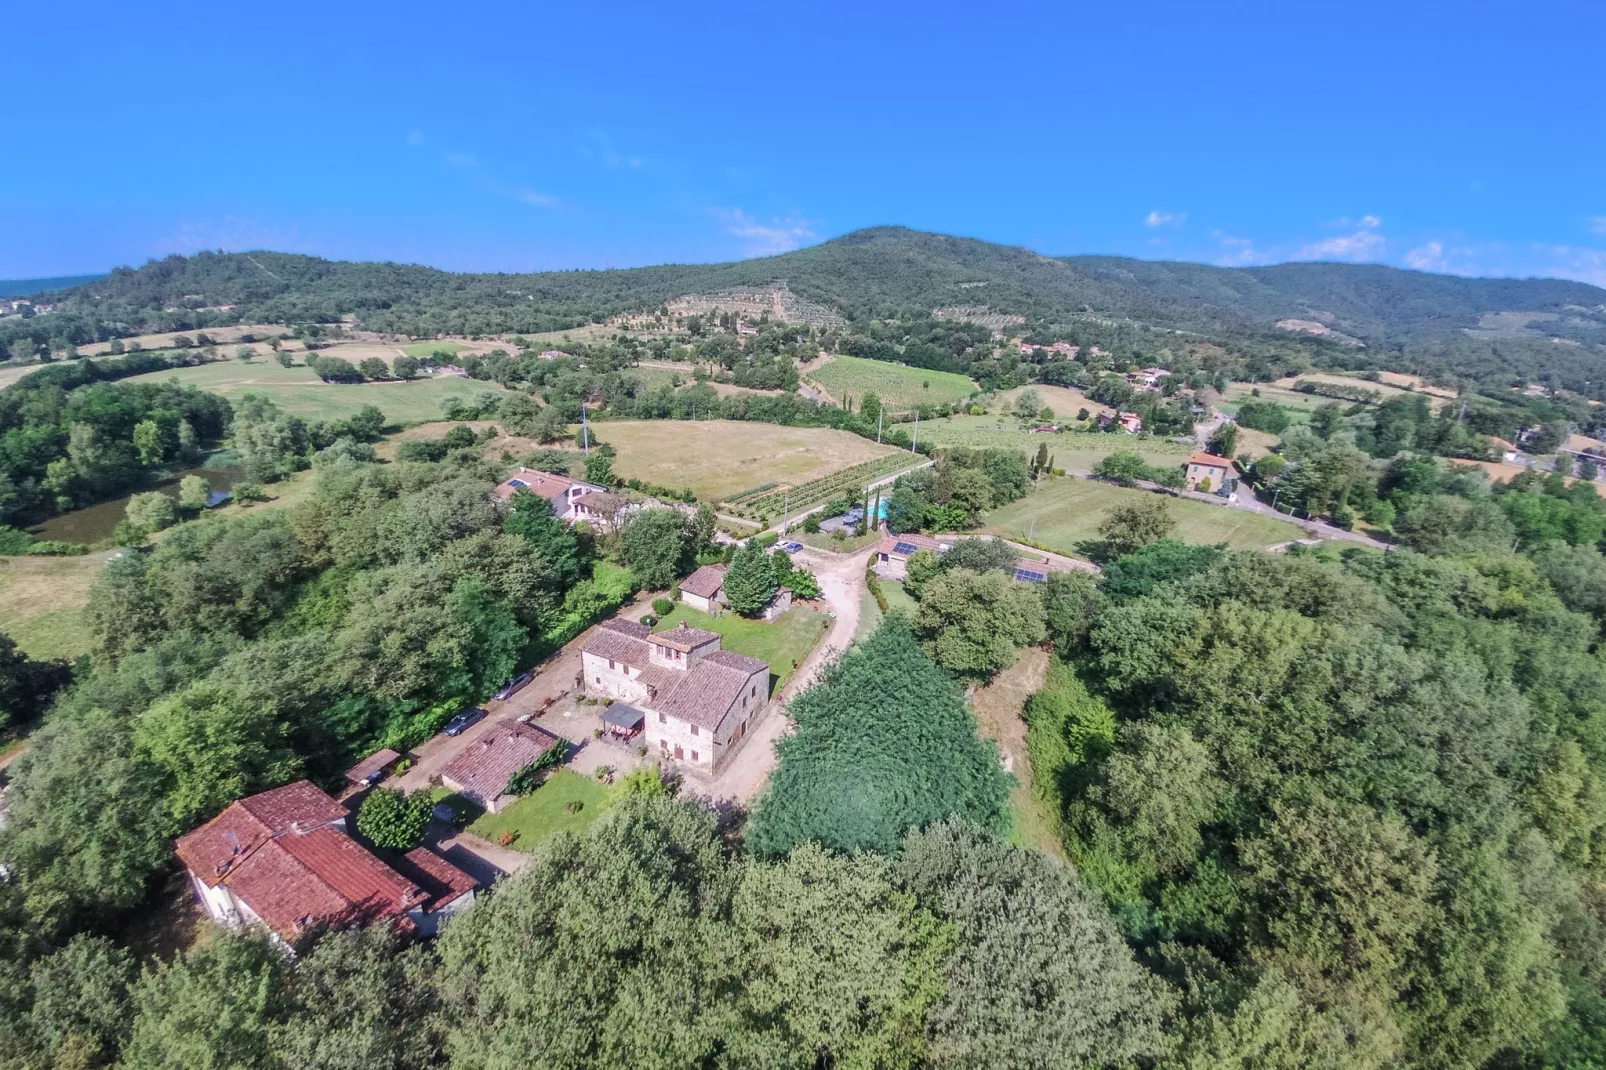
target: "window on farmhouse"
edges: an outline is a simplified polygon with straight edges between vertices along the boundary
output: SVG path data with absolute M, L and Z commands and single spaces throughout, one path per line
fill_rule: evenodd
M 694 762 L 699 760 L 699 752 L 693 750 L 691 753 L 691 758 Z
M 658 719 L 660 723 L 666 723 L 666 716 L 662 712 L 658 712 Z
M 691 729 L 691 734 L 696 737 L 699 733 L 698 726 L 692 724 Z

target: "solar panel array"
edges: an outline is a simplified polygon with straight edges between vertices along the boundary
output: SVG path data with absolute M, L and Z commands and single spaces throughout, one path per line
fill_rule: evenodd
M 893 547 L 893 552 L 902 555 L 911 555 L 917 551 L 918 547 L 912 543 L 905 541 L 900 541 Z
M 1046 573 L 1028 569 L 1020 568 L 1016 568 L 1013 575 L 1016 580 L 1029 583 L 1042 583 L 1046 581 Z

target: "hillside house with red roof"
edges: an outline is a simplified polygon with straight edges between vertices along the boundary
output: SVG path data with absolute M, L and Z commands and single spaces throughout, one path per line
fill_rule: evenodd
M 1222 492 L 1229 489 L 1229 483 L 1238 480 L 1233 460 L 1203 451 L 1195 451 L 1183 466 L 1186 489 L 1208 492 Z
M 717 773 L 746 736 L 749 727 L 768 702 L 770 666 L 766 661 L 722 649 L 721 635 L 681 624 L 676 628 L 656 633 L 636 622 L 615 618 L 595 626 L 582 645 L 582 672 L 585 689 L 631 703 L 645 714 L 645 737 L 649 745 L 656 745 L 660 754 L 708 774 Z
M 443 918 L 470 905 L 478 881 L 424 847 L 409 853 L 392 866 L 348 835 L 346 808 L 310 782 L 303 780 L 234 802 L 219 815 L 176 841 L 176 850 L 203 905 L 215 920 L 234 928 L 261 926 L 287 946 L 320 927 L 341 928 L 390 921 L 425 935 L 434 933 Z
M 554 516 L 569 522 L 577 519 L 575 503 L 587 494 L 604 492 L 604 488 L 560 475 L 521 467 L 495 488 L 493 495 L 498 501 L 509 502 L 520 490 L 532 493 L 544 498 L 549 502 Z

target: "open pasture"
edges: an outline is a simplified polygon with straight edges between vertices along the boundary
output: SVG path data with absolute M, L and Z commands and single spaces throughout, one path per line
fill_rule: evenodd
M 598 438 L 617 448 L 614 470 L 623 477 L 676 488 L 690 487 L 702 501 L 714 502 L 764 484 L 801 484 L 864 462 L 902 452 L 843 431 L 821 428 L 798 428 L 734 421 L 599 421 L 591 425 Z
M 469 400 L 487 392 L 503 392 L 499 384 L 454 377 L 357 384 L 327 384 L 301 363 L 286 369 L 276 363 L 259 359 L 250 362 L 220 361 L 197 366 L 154 372 L 124 380 L 131 382 L 163 382 L 172 380 L 226 396 L 232 401 L 250 392 L 266 396 L 288 413 L 318 422 L 347 418 L 366 405 L 376 405 L 392 423 L 405 425 L 441 419 L 445 399 Z
M 805 376 L 839 402 L 852 397 L 855 407 L 865 393 L 875 392 L 885 408 L 896 411 L 909 410 L 921 404 L 936 405 L 957 402 L 975 393 L 978 388 L 969 378 L 958 374 L 911 367 L 894 363 L 846 356 L 838 356 L 828 362 L 815 365 Z
M 1029 538 L 1040 545 L 1068 554 L 1079 554 L 1078 543 L 1098 539 L 1098 526 L 1115 506 L 1143 500 L 1155 492 L 1125 488 L 1094 480 L 1071 477 L 1053 480 L 1024 497 L 986 515 L 984 531 L 1013 539 Z M 1298 525 L 1251 511 L 1178 498 L 1166 498 L 1172 515 L 1178 522 L 1174 537 L 1196 544 L 1226 543 L 1233 549 L 1261 548 L 1303 537 L 1303 530 Z

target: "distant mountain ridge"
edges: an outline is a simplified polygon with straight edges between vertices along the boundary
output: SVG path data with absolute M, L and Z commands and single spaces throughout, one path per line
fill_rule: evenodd
M 80 286 L 106 278 L 106 273 L 31 279 L 0 280 L 0 298 L 11 298 L 32 297 L 40 294 L 58 291 Z
M 1027 330 L 1050 331 L 1094 316 L 1224 340 L 1337 350 L 1340 342 L 1277 328 L 1279 320 L 1309 321 L 1364 343 L 1367 359 L 1495 379 L 1504 374 L 1554 375 L 1579 383 L 1606 380 L 1606 290 L 1585 283 L 1547 279 L 1478 279 L 1347 263 L 1299 263 L 1243 268 L 1101 256 L 1050 257 L 1028 249 L 895 227 L 876 227 L 782 255 L 727 263 L 512 274 L 453 273 L 415 265 L 326 261 L 309 256 L 266 252 L 168 257 L 59 293 L 60 321 L 87 338 L 137 326 L 194 330 L 214 323 L 332 321 L 348 315 L 367 328 L 418 335 L 558 331 L 624 312 L 651 309 L 683 296 L 785 283 L 794 294 L 854 321 L 977 306 L 1023 317 Z

